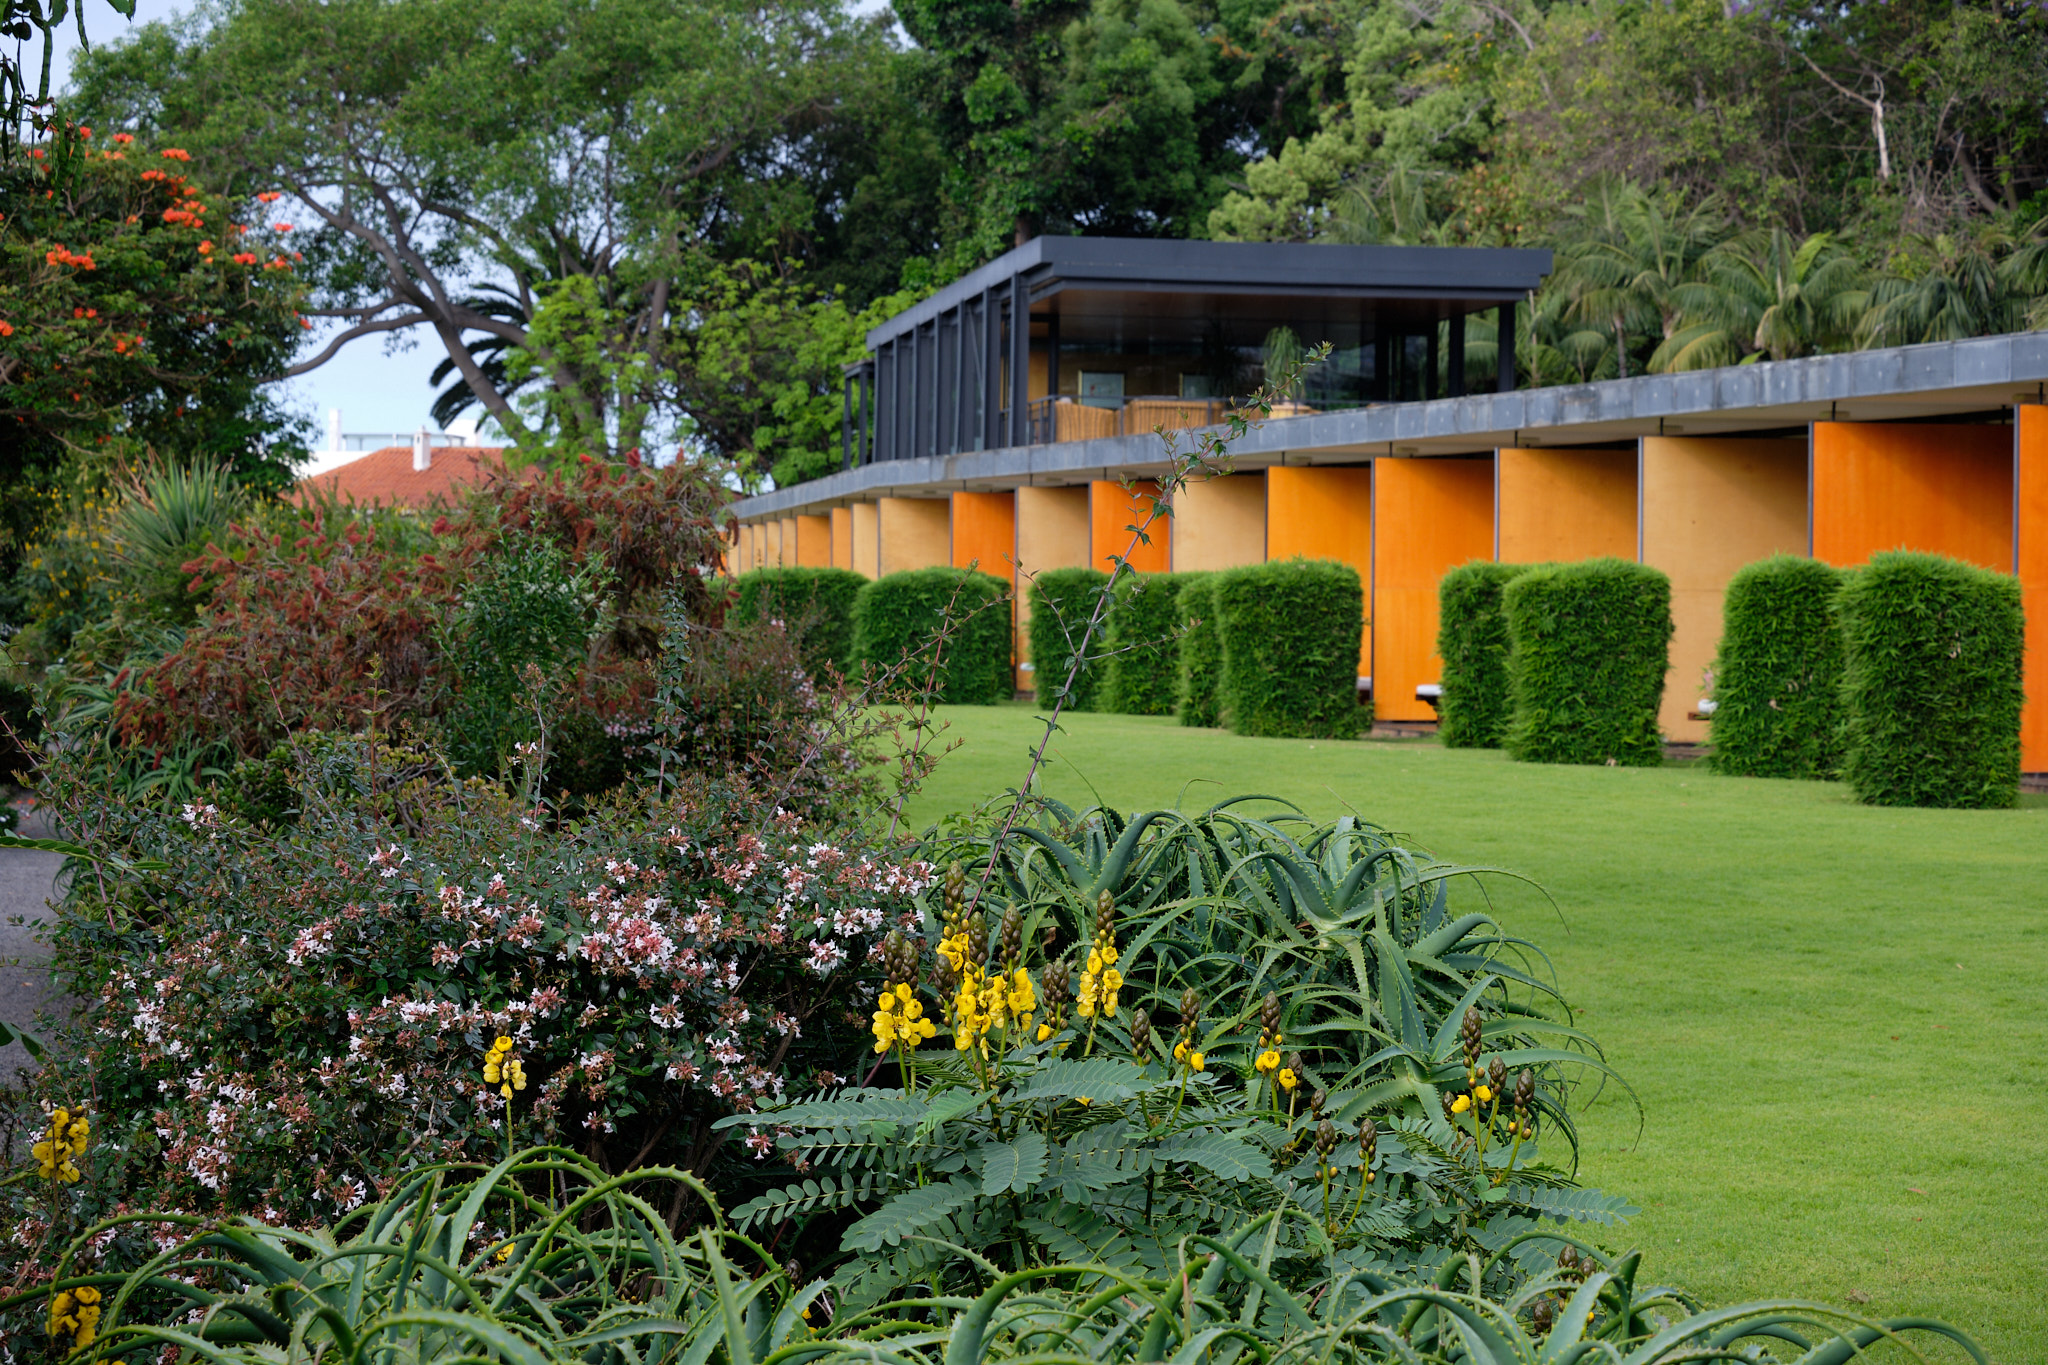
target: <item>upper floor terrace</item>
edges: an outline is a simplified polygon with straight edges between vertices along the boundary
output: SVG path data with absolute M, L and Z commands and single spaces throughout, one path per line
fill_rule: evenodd
M 847 368 L 841 441 L 846 466 L 1213 424 L 1287 362 L 1327 343 L 1330 355 L 1304 373 L 1282 410 L 1307 413 L 1512 389 L 1515 329 L 1496 320 L 1537 285 L 1552 265 L 1546 250 L 1230 243 L 1043 236 L 1013 250 L 873 329 L 865 338 L 870 357 Z M 1495 325 L 1467 326 L 1468 317 L 1492 312 Z

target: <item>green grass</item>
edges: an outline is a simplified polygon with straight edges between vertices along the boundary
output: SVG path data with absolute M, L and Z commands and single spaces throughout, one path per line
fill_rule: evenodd
M 1652 1274 L 1720 1303 L 1787 1294 L 1865 1306 L 1874 1315 L 1932 1314 L 1973 1331 L 2002 1365 L 2048 1360 L 2048 1194 L 2039 1167 L 2048 1114 L 2048 802 L 2002 813 L 1860 808 L 1835 784 L 1715 777 L 1696 764 L 1647 770 L 1521 765 L 1492 752 L 1443 750 L 1433 742 L 1251 740 L 1148 718 L 1079 714 L 1065 719 L 1042 789 L 1064 801 L 1199 808 L 1222 796 L 1266 792 L 1326 817 L 1351 809 L 1449 860 L 1510 868 L 1540 882 L 1557 903 L 1515 886 L 1495 886 L 1501 920 L 1547 949 L 1568 996 L 1644 1100 L 1648 1122 L 1611 1094 L 1586 1112 L 1584 1179 L 1644 1206 L 1619 1239 L 1645 1247 Z M 943 708 L 961 748 L 945 759 L 911 810 L 919 826 L 1020 783 L 1037 726 L 1028 707 Z

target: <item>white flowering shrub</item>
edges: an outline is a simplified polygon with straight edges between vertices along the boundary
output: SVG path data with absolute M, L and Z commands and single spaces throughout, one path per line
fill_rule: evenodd
M 845 1081 L 862 1061 L 875 948 L 891 928 L 915 928 L 929 867 L 821 832 L 740 782 L 696 778 L 619 801 L 567 827 L 481 783 L 411 781 L 383 818 L 370 802 L 332 800 L 307 781 L 296 826 L 281 835 L 200 803 L 168 816 L 140 806 L 104 805 L 95 844 L 166 865 L 158 872 L 80 875 L 58 919 L 56 948 L 85 1007 L 66 1060 L 29 1079 L 32 1092 L 57 1104 L 92 1095 L 100 1172 L 121 1187 L 75 1195 L 149 1208 L 234 1213 L 299 1224 L 329 1220 L 389 1189 L 405 1172 L 437 1162 L 496 1159 L 508 1143 L 573 1146 L 610 1170 L 654 1162 L 739 1175 L 741 1198 L 764 1179 L 719 1119 Z M 507 1097 L 484 1074 L 493 1057 L 533 1083 Z M 365 745 L 353 771 L 401 762 L 400 752 Z

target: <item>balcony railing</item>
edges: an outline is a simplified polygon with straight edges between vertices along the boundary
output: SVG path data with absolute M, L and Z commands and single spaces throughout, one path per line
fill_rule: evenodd
M 1220 424 L 1228 420 L 1234 404 L 1224 399 L 1183 398 L 1165 395 L 1139 395 L 1114 398 L 1051 397 L 1032 400 L 1028 407 L 1029 444 L 1056 443 L 1154 432 L 1158 429 L 1180 430 Z M 1309 403 L 1281 403 L 1273 406 L 1274 417 L 1290 416 L 1315 410 Z

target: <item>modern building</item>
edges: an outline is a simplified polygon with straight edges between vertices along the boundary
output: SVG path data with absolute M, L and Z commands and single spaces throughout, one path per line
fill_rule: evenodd
M 1513 334 L 1498 348 L 1489 321 L 1484 346 L 1490 369 L 1468 383 L 1469 315 L 1510 307 L 1538 285 L 1552 263 L 1549 251 L 1281 245 L 1039 236 L 871 330 L 865 341 L 871 358 L 848 368 L 842 439 L 846 466 L 1203 425 L 1221 420 L 1227 400 L 1257 388 L 1269 363 L 1328 344 L 1331 353 L 1307 375 L 1289 405 L 1304 412 L 1513 388 Z
M 1940 552 L 2020 577 L 2030 620 L 2023 768 L 2048 773 L 2048 333 L 2030 333 L 1544 389 L 1451 393 L 1448 337 L 1499 288 L 1528 289 L 1545 262 L 1452 251 L 1400 252 L 1405 280 L 1349 279 L 1342 311 L 1307 283 L 1326 260 L 1360 272 L 1382 263 L 1346 248 L 1173 244 L 1202 260 L 1303 258 L 1261 293 L 1252 268 L 1210 267 L 1228 291 L 1187 265 L 1177 284 L 1154 266 L 1144 289 L 1113 291 L 1062 253 L 1105 260 L 1130 243 L 1024 247 L 870 334 L 873 370 L 860 381 L 844 472 L 734 504 L 732 567 L 836 564 L 872 576 L 909 568 L 972 564 L 1007 578 L 1128 555 L 1140 571 L 1214 569 L 1299 555 L 1351 563 L 1368 587 L 1360 668 L 1383 720 L 1431 720 L 1439 579 L 1467 560 L 1562 561 L 1609 555 L 1647 562 L 1671 575 L 1677 628 L 1662 723 L 1669 739 L 1704 740 L 1699 700 L 1718 643 L 1724 586 L 1741 566 L 1780 551 L 1853 566 L 1890 547 Z M 1158 475 L 1170 430 L 1211 416 L 1136 402 L 1192 353 L 1156 318 L 1216 329 L 1246 363 L 1264 324 L 1374 354 L 1345 360 L 1339 374 L 1233 443 L 1231 473 L 1189 486 L 1150 545 L 1129 550 L 1137 506 L 1121 481 Z M 1061 414 L 1105 393 L 1084 383 L 1124 362 L 1119 428 L 1099 432 Z M 1419 358 L 1442 386 L 1378 384 L 1383 349 L 1389 377 Z M 1019 430 L 1012 392 L 1055 415 Z M 967 351 L 1003 359 L 1001 383 L 959 357 Z M 1030 318 L 1029 345 L 1011 348 L 1009 318 Z M 1016 637 L 1020 687 L 1031 686 L 1022 620 Z M 1427 358 L 1430 318 L 1437 320 L 1439 364 Z M 1117 296 L 1133 308 L 1118 332 Z

